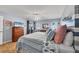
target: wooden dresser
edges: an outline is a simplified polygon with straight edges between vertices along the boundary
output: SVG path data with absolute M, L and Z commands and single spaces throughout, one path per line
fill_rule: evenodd
M 23 27 L 13 27 L 12 30 L 12 42 L 16 42 L 19 38 L 20 37 L 24 35 L 24 32 Z

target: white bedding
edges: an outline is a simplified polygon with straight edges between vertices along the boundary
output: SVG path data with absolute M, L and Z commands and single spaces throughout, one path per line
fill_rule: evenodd
M 39 52 L 39 51 L 42 52 L 42 48 L 45 41 L 46 41 L 46 33 L 45 32 L 35 32 L 36 33 L 28 34 L 28 35 L 25 35 L 19 38 L 18 42 L 17 42 L 17 49 L 20 48 L 22 49 L 21 51 L 22 52 L 22 51 L 24 52 L 23 49 L 26 49 L 27 50 L 28 49 L 28 50 L 30 49 L 31 51 L 30 52 L 34 52 L 35 53 L 34 49 L 35 50 Z M 29 49 L 26 47 L 29 46 Z M 29 51 L 28 52 L 29 52 Z
M 38 43 L 39 44 L 43 44 L 41 43 L 46 41 L 46 37 L 47 37 L 45 32 L 34 32 L 36 33 L 32 33 L 27 35 L 22 36 L 19 40 L 20 42 L 22 39 L 23 38 L 29 38 L 26 40 L 32 41 Z M 38 41 L 39 42 L 37 42 L 37 41 Z

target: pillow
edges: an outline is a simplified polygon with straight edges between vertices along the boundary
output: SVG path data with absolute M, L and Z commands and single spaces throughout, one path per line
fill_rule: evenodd
M 54 42 L 57 44 L 61 44 L 62 43 L 64 39 L 66 34 L 67 26 L 65 25 L 61 25 L 63 26 L 59 26 L 56 30 L 56 33 L 54 38 Z
M 50 31 L 51 31 L 53 30 L 49 28 L 46 32 L 47 35 Z
M 68 46 L 72 46 L 73 42 L 73 32 L 68 32 L 65 37 L 64 41 L 63 42 L 64 45 Z
M 54 37 L 55 32 L 51 30 L 48 34 L 47 37 L 47 41 L 51 41 Z

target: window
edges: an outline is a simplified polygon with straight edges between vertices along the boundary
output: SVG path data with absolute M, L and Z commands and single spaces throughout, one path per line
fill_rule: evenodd
M 24 26 L 24 24 L 20 22 L 14 22 L 14 26 Z
M 75 8 L 75 14 L 79 14 L 79 5 L 76 5 Z
M 73 17 L 68 17 L 70 16 L 66 17 L 62 20 L 61 24 L 63 24 L 61 25 L 66 24 L 68 26 L 74 26 L 75 24 L 75 20 L 71 18 Z

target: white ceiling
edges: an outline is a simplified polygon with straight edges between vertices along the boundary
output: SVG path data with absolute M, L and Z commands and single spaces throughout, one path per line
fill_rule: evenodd
M 64 16 L 70 14 L 72 11 L 73 13 L 73 6 L 69 5 L 71 6 L 67 5 L 68 6 L 64 5 L 0 5 L 0 15 L 4 15 L 9 16 L 18 17 L 25 18 L 29 16 L 31 18 L 33 18 L 34 14 L 38 14 L 38 17 L 43 19 L 44 18 L 50 18 L 48 19 L 52 18 L 50 19 L 57 18 L 58 18 L 62 16 L 63 14 Z

